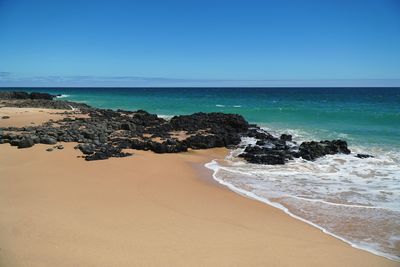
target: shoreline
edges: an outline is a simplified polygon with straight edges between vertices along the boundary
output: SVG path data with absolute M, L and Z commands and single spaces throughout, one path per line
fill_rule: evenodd
M 279 203 L 269 199 L 261 197 L 253 193 L 237 187 L 230 183 L 224 181 L 216 177 L 215 173 L 218 167 L 213 166 L 216 164 L 215 159 L 203 165 L 207 168 L 213 171 L 212 177 L 214 181 L 221 185 L 238 194 L 242 196 L 262 203 L 277 209 L 283 212 L 289 216 L 295 219 L 312 226 L 324 233 L 337 239 L 347 244 L 356 249 L 362 250 L 377 256 L 385 258 L 394 262 L 400 262 L 400 260 L 394 258 L 391 254 L 383 253 L 373 249 L 366 246 L 361 246 L 353 243 L 347 239 L 333 233 L 321 226 L 308 220 L 294 214 L 286 207 Z
M 223 186 L 218 185 L 207 170 L 198 168 L 217 158 L 222 159 L 229 150 L 222 148 L 196 150 L 175 154 L 162 154 L 133 150 L 133 156 L 119 159 L 113 158 L 106 161 L 88 162 L 76 157 L 81 153 L 73 149 L 74 143 L 62 143 L 66 148 L 62 151 L 45 152 L 47 145 L 37 145 L 31 148 L 20 150 L 5 144 L 0 146 L 7 158 L 0 156 L 0 229 L 2 238 L 0 257 L 9 266 L 19 266 L 25 263 L 35 266 L 62 266 L 109 265 L 128 266 L 132 264 L 162 266 L 167 262 L 176 266 L 186 265 L 195 266 L 207 265 L 228 266 L 237 265 L 324 266 L 395 266 L 399 263 L 351 247 L 347 244 L 323 233 L 319 229 L 292 218 L 280 210 L 240 195 Z M 154 259 L 153 254 L 161 255 L 160 259 Z M 99 240 L 107 241 L 108 246 Z

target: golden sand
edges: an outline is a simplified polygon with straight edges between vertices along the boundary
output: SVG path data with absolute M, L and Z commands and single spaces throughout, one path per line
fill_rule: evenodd
M 76 112 L 69 110 L 60 110 L 37 108 L 27 108 L 5 107 L 0 107 L 0 127 L 12 127 L 10 126 L 19 127 L 36 126 L 41 124 L 50 120 L 54 120 L 54 121 L 62 119 L 67 114 L 71 117 L 88 117 L 84 114 L 78 114 Z M 9 119 L 2 119 L 3 116 L 9 116 Z

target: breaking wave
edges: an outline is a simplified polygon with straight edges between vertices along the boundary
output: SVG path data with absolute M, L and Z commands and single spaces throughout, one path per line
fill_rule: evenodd
M 55 97 L 59 99 L 60 98 L 67 98 L 71 96 L 67 94 L 60 94 L 62 95 L 58 95 Z
M 243 150 L 245 145 L 255 143 L 256 139 L 248 138 L 242 138 L 242 148 L 235 149 L 223 160 L 215 160 L 205 165 L 214 171 L 214 179 L 241 194 L 281 209 L 292 216 L 315 226 L 327 233 L 336 237 L 358 248 L 395 260 L 400 260 L 400 190 L 400 155 L 399 151 L 375 147 L 356 146 L 350 147 L 353 153 L 349 155 L 339 154 L 326 156 L 315 161 L 308 161 L 301 159 L 296 159 L 284 165 L 260 165 L 248 163 L 237 157 Z M 293 134 L 294 140 L 299 142 L 308 137 L 306 132 L 291 130 L 285 132 Z M 374 154 L 373 158 L 360 159 L 354 156 L 358 153 Z

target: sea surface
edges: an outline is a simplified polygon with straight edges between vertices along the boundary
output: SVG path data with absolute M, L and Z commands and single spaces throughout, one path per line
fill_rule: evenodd
M 228 158 L 211 162 L 205 165 L 214 171 L 214 178 L 237 192 L 281 209 L 290 215 L 311 224 L 332 235 L 356 247 L 396 260 L 400 260 L 400 88 L 16 88 L 25 91 L 42 91 L 61 95 L 60 99 L 86 103 L 95 107 L 132 110 L 143 109 L 167 118 L 174 115 L 198 112 L 224 112 L 241 114 L 249 121 L 257 124 L 277 135 L 284 133 L 292 134 L 295 141 L 334 139 L 345 139 L 353 153 L 349 155 L 331 155 L 318 159 L 314 162 L 297 159 L 283 166 L 270 166 L 249 164 L 235 157 L 242 149 L 232 150 Z M 354 157 L 356 153 L 372 154 L 374 158 L 362 159 Z M 241 141 L 245 144 L 256 142 L 250 138 L 246 138 Z

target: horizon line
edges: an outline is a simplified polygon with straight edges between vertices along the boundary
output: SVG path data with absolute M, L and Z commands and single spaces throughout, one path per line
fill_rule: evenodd
M 136 76 L 107 76 L 85 75 L 59 75 L 37 76 L 23 76 L 17 75 L 11 72 L 0 72 L 0 87 L 44 87 L 48 88 L 63 87 L 72 87 L 83 88 L 87 87 L 122 88 L 139 88 L 148 87 L 167 88 L 178 87 L 187 88 L 191 87 L 208 88 L 212 88 L 225 87 L 230 88 L 234 87 L 241 88 L 249 87 L 260 88 L 273 87 L 277 88 L 296 87 L 393 87 L 400 87 L 400 78 L 366 78 L 362 79 L 346 78 L 329 79 L 325 78 L 321 79 L 239 79 L 214 78 L 212 79 L 198 78 L 176 78 Z
M 0 89 L 7 89 L 14 88 L 18 89 L 29 88 L 45 88 L 49 89 L 76 88 L 128 88 L 126 89 L 133 88 L 166 88 L 164 89 L 173 88 L 230 88 L 328 88 L 326 89 L 333 88 L 383 88 L 381 87 L 388 88 L 400 88 L 400 86 L 387 86 L 383 85 L 379 86 L 375 85 L 368 86 L 362 85 L 364 86 L 356 86 L 352 85 L 346 86 L 317 86 L 312 85 L 308 86 L 0 86 Z

